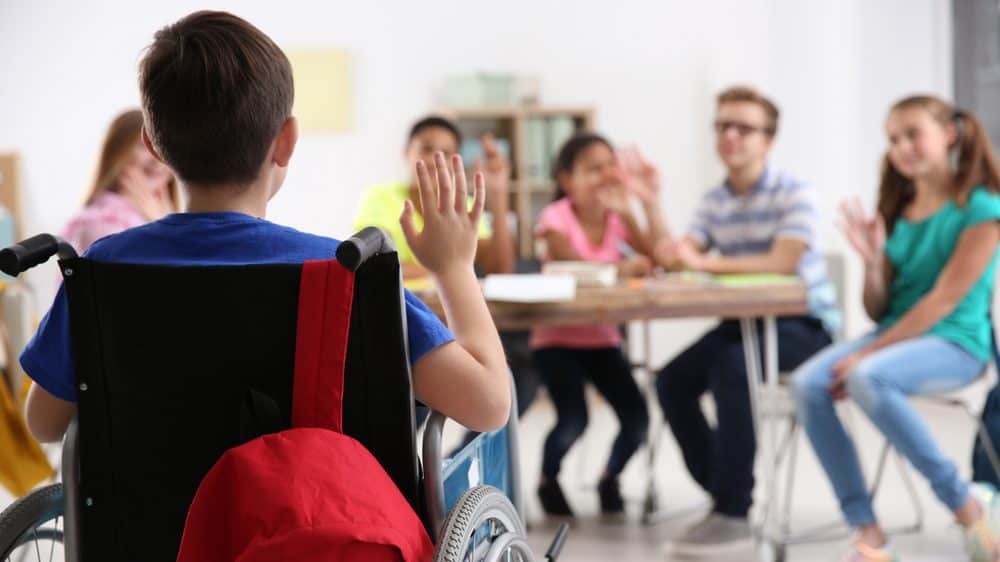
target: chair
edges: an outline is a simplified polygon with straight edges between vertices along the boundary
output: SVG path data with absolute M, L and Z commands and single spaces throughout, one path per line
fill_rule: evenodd
M 772 423 L 787 422 L 787 430 L 777 446 L 775 474 L 785 465 L 786 481 L 783 491 L 772 490 L 774 498 L 768 498 L 758 530 L 759 538 L 769 546 L 774 562 L 783 562 L 787 557 L 787 547 L 802 544 L 840 540 L 850 535 L 851 529 L 840 520 L 795 532 L 791 529 L 793 493 L 801 429 L 793 403 L 787 391 L 788 373 L 782 373 L 781 386 L 782 396 L 770 396 L 763 415 Z M 959 392 L 939 395 L 913 396 L 914 400 L 937 405 L 961 409 L 975 424 L 993 470 L 1000 476 L 1000 457 L 979 415 L 979 408 Z M 897 452 L 895 456 L 901 480 L 905 488 L 913 515 L 912 522 L 889 529 L 890 534 L 918 533 L 923 529 L 924 513 L 915 484 L 904 457 Z M 879 452 L 869 493 L 874 500 L 880 490 L 890 457 L 894 450 L 887 439 Z M 842 256 L 827 256 L 827 266 L 837 289 L 839 302 L 844 302 L 844 265 Z M 766 520 L 771 517 L 777 517 L 777 535 L 766 537 Z M 977 380 L 963 388 L 964 391 L 987 379 L 988 367 Z M 1000 366 L 1000 353 L 997 349 L 994 336 L 994 365 Z M 843 333 L 835 335 L 835 340 L 843 338 Z
M 14 276 L 58 254 L 68 298 L 79 401 L 78 419 L 66 434 L 63 456 L 64 483 L 47 486 L 15 502 L 0 515 L 0 560 L 11 559 L 16 550 L 56 553 L 55 545 L 65 539 L 65 560 L 174 560 L 188 508 L 200 481 L 223 452 L 258 436 L 289 428 L 298 316 L 313 310 L 313 302 L 299 302 L 303 265 L 265 265 L 184 267 L 103 263 L 79 258 L 68 244 L 50 235 L 39 235 L 0 252 L 0 269 Z M 488 484 L 496 482 L 514 496 L 518 467 L 506 461 L 516 449 L 516 414 L 504 429 L 482 437 L 478 444 L 503 443 L 486 462 L 506 479 L 472 481 L 474 488 L 447 506 L 441 496 L 448 474 L 441 475 L 441 456 L 423 458 L 431 478 L 423 479 L 415 440 L 414 409 L 399 264 L 391 243 L 381 231 L 371 228 L 359 233 L 338 247 L 337 261 L 353 274 L 353 289 L 331 283 L 326 300 L 339 299 L 340 316 L 325 316 L 325 329 L 347 331 L 343 429 L 372 452 L 431 532 L 442 529 L 435 560 L 496 560 L 507 554 L 521 560 L 536 560 L 524 541 L 523 520 L 505 493 Z M 562 527 L 549 553 L 554 560 L 567 534 Z

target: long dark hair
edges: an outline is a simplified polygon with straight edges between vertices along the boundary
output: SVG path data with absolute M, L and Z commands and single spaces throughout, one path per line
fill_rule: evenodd
M 594 144 L 603 144 L 613 151 L 613 145 L 604 137 L 595 133 L 583 132 L 574 135 L 565 142 L 559 151 L 553 166 L 552 175 L 555 185 L 554 201 L 560 200 L 566 196 L 566 191 L 560 183 L 560 174 L 565 173 L 571 173 L 576 162 L 582 152 Z
M 957 151 L 957 165 L 952 175 L 951 195 L 961 207 L 966 204 L 973 188 L 983 186 L 993 192 L 1000 192 L 1000 169 L 993 153 L 993 148 L 986 130 L 979 120 L 972 114 L 958 109 L 938 97 L 927 95 L 917 95 L 905 98 L 896 103 L 890 111 L 914 108 L 923 109 L 942 125 L 954 124 L 957 131 L 957 138 L 951 149 Z M 892 164 L 887 153 L 883 159 L 878 202 L 878 210 L 886 224 L 887 230 L 891 233 L 895 223 L 915 194 L 914 183 L 897 170 Z

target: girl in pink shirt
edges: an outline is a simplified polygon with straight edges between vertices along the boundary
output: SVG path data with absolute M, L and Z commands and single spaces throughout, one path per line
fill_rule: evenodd
M 598 135 L 586 133 L 572 137 L 560 150 L 554 169 L 557 192 L 556 200 L 543 210 L 535 234 L 546 242 L 544 261 L 566 260 L 617 263 L 620 277 L 641 276 L 651 272 L 653 246 L 665 228 L 659 205 L 659 194 L 642 188 L 624 168 L 622 162 L 646 165 L 635 151 L 616 156 L 609 142 Z M 585 381 L 590 381 L 614 409 L 621 427 L 598 487 L 602 513 L 623 514 L 623 503 L 617 479 L 627 462 L 644 440 L 648 429 L 648 415 L 645 402 L 632 376 L 630 365 L 621 348 L 622 338 L 618 326 L 611 324 L 581 326 L 540 326 L 533 329 L 531 343 L 535 362 L 557 411 L 557 422 L 545 441 L 542 473 L 538 493 L 545 512 L 557 516 L 573 516 L 572 511 L 557 481 L 562 459 L 587 426 L 587 411 L 584 392 Z M 630 192 L 638 196 L 645 210 L 649 232 L 640 227 L 631 209 Z
M 86 207 L 71 218 L 63 232 L 63 237 L 81 254 L 96 240 L 163 217 L 177 209 L 177 194 L 176 183 L 168 167 L 151 155 L 141 141 L 143 118 L 140 110 L 129 110 L 118 116 L 112 123 L 103 143 L 96 176 L 86 199 Z

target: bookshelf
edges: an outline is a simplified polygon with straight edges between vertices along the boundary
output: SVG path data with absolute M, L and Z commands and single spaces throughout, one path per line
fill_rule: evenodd
M 551 178 L 551 164 L 561 144 L 575 132 L 594 129 L 594 109 L 587 107 L 565 106 L 485 106 L 481 107 L 457 107 L 439 108 L 438 113 L 453 120 L 462 132 L 465 143 L 478 143 L 478 139 L 487 132 L 493 133 L 500 144 L 508 146 L 512 172 L 511 193 L 511 208 L 514 216 L 516 241 L 519 258 L 532 259 L 536 254 L 532 230 L 541 209 L 550 202 L 554 193 L 554 184 Z

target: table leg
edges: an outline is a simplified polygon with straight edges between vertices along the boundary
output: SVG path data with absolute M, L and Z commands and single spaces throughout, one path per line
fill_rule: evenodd
M 777 424 L 766 424 L 765 415 L 766 406 L 765 401 L 769 395 L 773 396 L 778 382 L 776 321 L 774 317 L 764 317 L 763 321 L 764 327 L 764 362 L 761 361 L 760 335 L 756 325 L 758 319 L 752 318 L 741 319 L 740 323 L 748 381 L 748 387 L 758 451 L 762 458 L 761 469 L 761 480 L 764 486 L 763 500 L 758 532 L 765 542 L 770 538 L 770 523 L 774 500 L 776 465 L 775 458 L 777 439 Z M 762 385 L 766 385 L 766 393 Z

